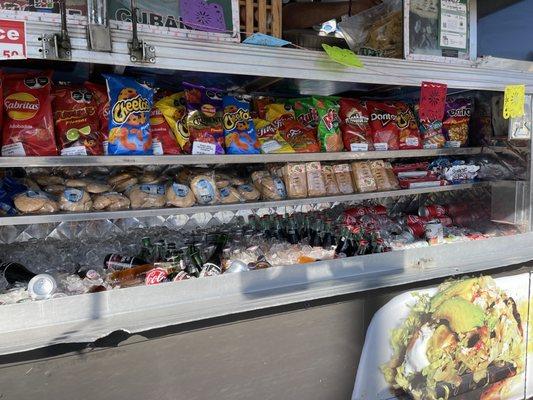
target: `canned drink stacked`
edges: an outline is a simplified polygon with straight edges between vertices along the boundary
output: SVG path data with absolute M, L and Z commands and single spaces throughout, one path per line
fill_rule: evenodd
M 447 215 L 447 211 L 446 206 L 436 204 L 432 204 L 432 205 L 423 206 L 419 208 L 418 213 L 420 217 L 424 217 L 433 218 L 442 217 Z

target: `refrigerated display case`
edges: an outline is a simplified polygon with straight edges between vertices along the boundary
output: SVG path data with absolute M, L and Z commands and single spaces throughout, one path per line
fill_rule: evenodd
M 446 157 L 465 160 L 487 157 L 510 173 L 485 179 L 466 180 L 440 186 L 415 186 L 397 189 L 325 196 L 218 204 L 109 211 L 82 211 L 2 216 L 0 220 L 0 260 L 22 263 L 35 272 L 54 274 L 74 273 L 77 268 L 103 262 L 104 254 L 129 251 L 131 256 L 139 252 L 139 239 L 145 235 L 156 238 L 220 229 L 237 229 L 250 221 L 250 216 L 307 214 L 312 216 L 338 213 L 359 205 L 384 205 L 395 218 L 400 210 L 409 215 L 428 205 L 466 204 L 469 213 L 483 209 L 475 230 L 486 229 L 479 237 L 433 245 L 406 246 L 387 252 L 301 263 L 217 276 L 46 299 L 0 305 L 0 314 L 5 322 L 0 329 L 0 354 L 10 354 L 62 343 L 91 342 L 120 330 L 132 333 L 247 312 L 464 274 L 490 273 L 493 269 L 529 262 L 533 259 L 531 224 L 531 143 L 511 141 L 505 144 L 495 142 L 456 148 L 320 153 L 234 155 L 1 157 L 0 167 L 19 177 L 21 173 L 60 175 L 67 172 L 80 176 L 92 169 L 109 175 L 129 166 L 161 174 L 167 167 L 200 165 L 235 170 L 274 164 L 321 162 L 326 164 L 373 160 L 409 163 Z M 67 17 L 69 54 L 65 55 L 51 38 L 58 32 L 59 15 L 2 10 L 2 18 L 26 20 L 28 59 L 39 68 L 53 68 L 62 79 L 82 76 L 84 80 L 103 71 L 121 74 L 152 73 L 160 79 L 176 81 L 190 80 L 254 94 L 267 94 L 288 98 L 306 95 L 417 99 L 419 87 L 424 80 L 448 84 L 449 95 L 500 95 L 508 84 L 525 84 L 527 94 L 533 94 L 533 77 L 530 66 L 505 60 L 479 60 L 450 65 L 418 61 L 361 57 L 364 68 L 348 68 L 332 62 L 323 53 L 298 49 L 258 47 L 232 43 L 196 42 L 141 29 L 138 38 L 152 46 L 151 57 L 131 57 L 132 33 L 110 24 L 111 51 L 97 51 L 89 44 L 86 19 L 78 16 Z M 5 63 L 4 68 L 20 68 L 26 65 Z M 519 165 L 516 169 L 509 168 L 509 158 Z

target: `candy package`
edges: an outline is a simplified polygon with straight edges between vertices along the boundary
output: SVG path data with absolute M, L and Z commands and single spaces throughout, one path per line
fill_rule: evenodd
M 52 73 L 48 71 L 41 72 L 31 72 L 20 74 L 8 74 L 3 77 L 5 118 L 2 135 L 2 156 L 53 156 L 58 154 L 54 132 L 51 98 L 51 79 Z
M 192 154 L 224 154 L 224 146 L 225 140 L 222 120 L 223 116 L 223 92 L 218 89 L 205 87 L 188 83 L 183 83 L 187 104 L 187 128 L 189 133 L 192 146 Z
M 98 115 L 98 105 L 91 91 L 85 87 L 80 85 L 62 85 L 54 87 L 53 93 L 53 102 L 55 129 L 60 150 L 62 155 L 103 155 L 103 137 L 100 130 L 101 126 L 101 122 Z
M 373 142 L 375 150 L 383 151 L 390 150 L 399 150 L 399 135 L 398 128 L 396 124 L 397 108 L 393 102 L 376 102 L 372 101 L 367 103 L 369 108 L 370 116 L 370 125 L 372 130 Z
M 325 98 L 313 98 L 313 104 L 315 105 L 319 120 L 317 130 L 318 138 L 319 138 L 322 151 L 331 152 L 338 152 L 343 151 L 344 148 L 340 129 L 339 108 L 338 99 L 331 97 Z
M 470 116 L 472 109 L 472 98 L 454 98 L 446 100 L 445 114 L 443 124 L 443 131 L 446 138 L 446 147 L 462 147 L 466 145 L 468 141 Z
M 400 150 L 405 150 L 418 149 L 422 148 L 422 143 L 420 138 L 420 134 L 417 122 L 414 114 L 409 105 L 403 102 L 395 103 L 397 110 L 396 124 L 398 129 L 399 141 L 399 146 Z
M 187 127 L 187 112 L 186 101 L 184 92 L 178 92 L 164 97 L 156 102 L 155 105 L 162 113 L 173 132 L 178 144 L 184 153 L 189 154 L 191 153 L 191 146 L 189 134 Z
M 313 98 L 302 98 L 300 99 L 293 99 L 288 101 L 288 104 L 290 104 L 294 112 L 296 119 L 306 127 L 312 129 L 316 129 L 319 121 L 319 117 L 315 106 L 313 102 Z
M 231 96 L 232 95 L 224 96 L 223 103 L 224 110 L 223 119 L 224 130 L 226 150 L 227 154 L 259 154 L 260 145 L 257 139 L 254 123 L 250 115 L 250 105 L 248 96 L 237 95 Z
M 153 90 L 150 88 L 139 83 L 134 79 L 126 77 L 114 75 L 105 75 L 110 103 L 108 150 L 108 154 L 113 155 L 149 155 L 153 154 L 152 145 L 152 139 L 150 131 L 150 114 L 153 104 Z
M 84 87 L 88 89 L 92 94 L 94 100 L 97 106 L 97 111 L 99 122 L 99 131 L 102 138 L 102 142 L 103 150 L 104 154 L 108 155 L 108 147 L 109 125 L 109 99 L 106 86 L 90 82 L 85 82 Z
M 273 124 L 268 121 L 261 119 L 254 119 L 254 125 L 256 130 L 258 141 L 260 145 L 261 152 L 265 154 L 273 154 L 294 153 L 294 150 L 278 131 Z
M 350 151 L 369 151 L 374 150 L 372 139 L 372 133 L 369 122 L 369 112 L 366 102 L 358 99 L 347 99 L 343 98 L 339 100 L 340 109 L 339 113 L 340 119 L 340 127 L 345 150 Z

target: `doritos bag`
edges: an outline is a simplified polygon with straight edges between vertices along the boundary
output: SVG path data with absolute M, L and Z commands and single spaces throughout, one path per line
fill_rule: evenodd
M 259 154 L 259 144 L 257 140 L 254 123 L 250 115 L 250 104 L 248 98 L 240 95 L 230 96 L 228 95 L 223 98 L 224 113 L 223 117 L 226 151 L 229 154 Z
M 154 106 L 150 114 L 150 130 L 152 137 L 152 147 L 154 155 L 177 155 L 182 154 L 181 148 L 178 144 L 173 132 L 160 109 Z
M 191 145 L 186 123 L 187 115 L 186 101 L 184 92 L 178 92 L 165 97 L 156 102 L 155 106 L 161 111 L 174 134 L 179 145 L 184 153 L 189 154 L 191 153 Z
M 337 98 L 325 98 L 313 98 L 313 102 L 319 117 L 317 131 L 321 146 L 321 150 L 327 152 L 338 152 L 343 151 L 343 143 L 340 129 L 339 106 Z
M 369 122 L 369 113 L 366 102 L 361 100 L 344 98 L 339 100 L 340 109 L 339 114 L 341 122 L 340 126 L 343 140 L 344 146 L 347 151 L 369 151 L 374 150 L 372 139 L 372 134 Z
M 97 111 L 100 124 L 100 132 L 102 136 L 103 150 L 106 155 L 108 154 L 108 147 L 109 125 L 109 99 L 107 91 L 107 88 L 103 85 L 96 84 L 91 82 L 85 82 L 84 85 L 88 90 L 90 90 L 97 105 Z
M 415 116 L 411 108 L 408 104 L 401 102 L 396 102 L 397 114 L 396 124 L 398 128 L 399 140 L 399 146 L 400 150 L 421 149 L 422 147 L 422 143 L 418 126 Z
M 383 151 L 390 150 L 399 150 L 399 131 L 396 123 L 397 113 L 397 108 L 393 102 L 373 102 L 367 102 L 370 114 L 370 124 L 372 131 L 373 141 L 375 150 Z
M 4 76 L 4 98 L 5 119 L 2 136 L 2 156 L 53 156 L 58 154 L 55 140 L 51 102 L 51 81 L 52 71 L 30 72 L 22 74 L 9 74 Z
M 185 90 L 187 105 L 187 127 L 192 145 L 192 154 L 224 154 L 224 145 L 225 141 L 222 120 L 223 115 L 222 104 L 223 92 L 220 90 L 187 83 L 183 83 Z
M 90 91 L 84 87 L 79 85 L 65 85 L 54 87 L 53 94 L 53 102 L 55 130 L 60 149 L 61 155 L 103 155 L 103 138 L 100 132 L 100 121 L 98 115 L 98 109 L 96 101 Z
M 106 79 L 110 103 L 109 126 L 109 138 L 108 153 L 111 155 L 149 155 L 153 154 L 152 145 L 152 139 L 150 131 L 150 114 L 153 103 L 153 90 L 131 78 L 114 75 L 104 75 Z

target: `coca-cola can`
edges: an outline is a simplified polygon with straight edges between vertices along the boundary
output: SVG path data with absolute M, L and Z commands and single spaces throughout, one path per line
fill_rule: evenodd
M 427 222 L 427 218 L 418 216 L 419 215 L 408 215 L 402 218 L 402 222 L 406 225 L 421 223 L 425 223 Z
M 378 215 L 386 215 L 387 213 L 387 208 L 382 205 L 372 205 L 366 207 L 366 212 L 367 214 Z
M 408 226 L 407 230 L 416 238 L 420 238 L 424 236 L 425 234 L 425 224 L 420 222 L 416 223 L 408 224 Z
M 166 270 L 162 268 L 158 267 L 157 267 L 150 270 L 146 273 L 145 282 L 146 285 L 153 285 L 158 284 L 166 280 L 168 276 L 168 274 Z
M 446 215 L 446 207 L 441 205 L 436 204 L 432 204 L 432 205 L 423 206 L 419 208 L 418 213 L 420 217 L 427 217 L 434 218 L 444 216 Z
M 441 223 L 442 225 L 447 227 L 453 225 L 453 221 L 451 217 L 447 216 L 443 216 L 441 217 L 435 218 L 434 221 L 437 221 Z

